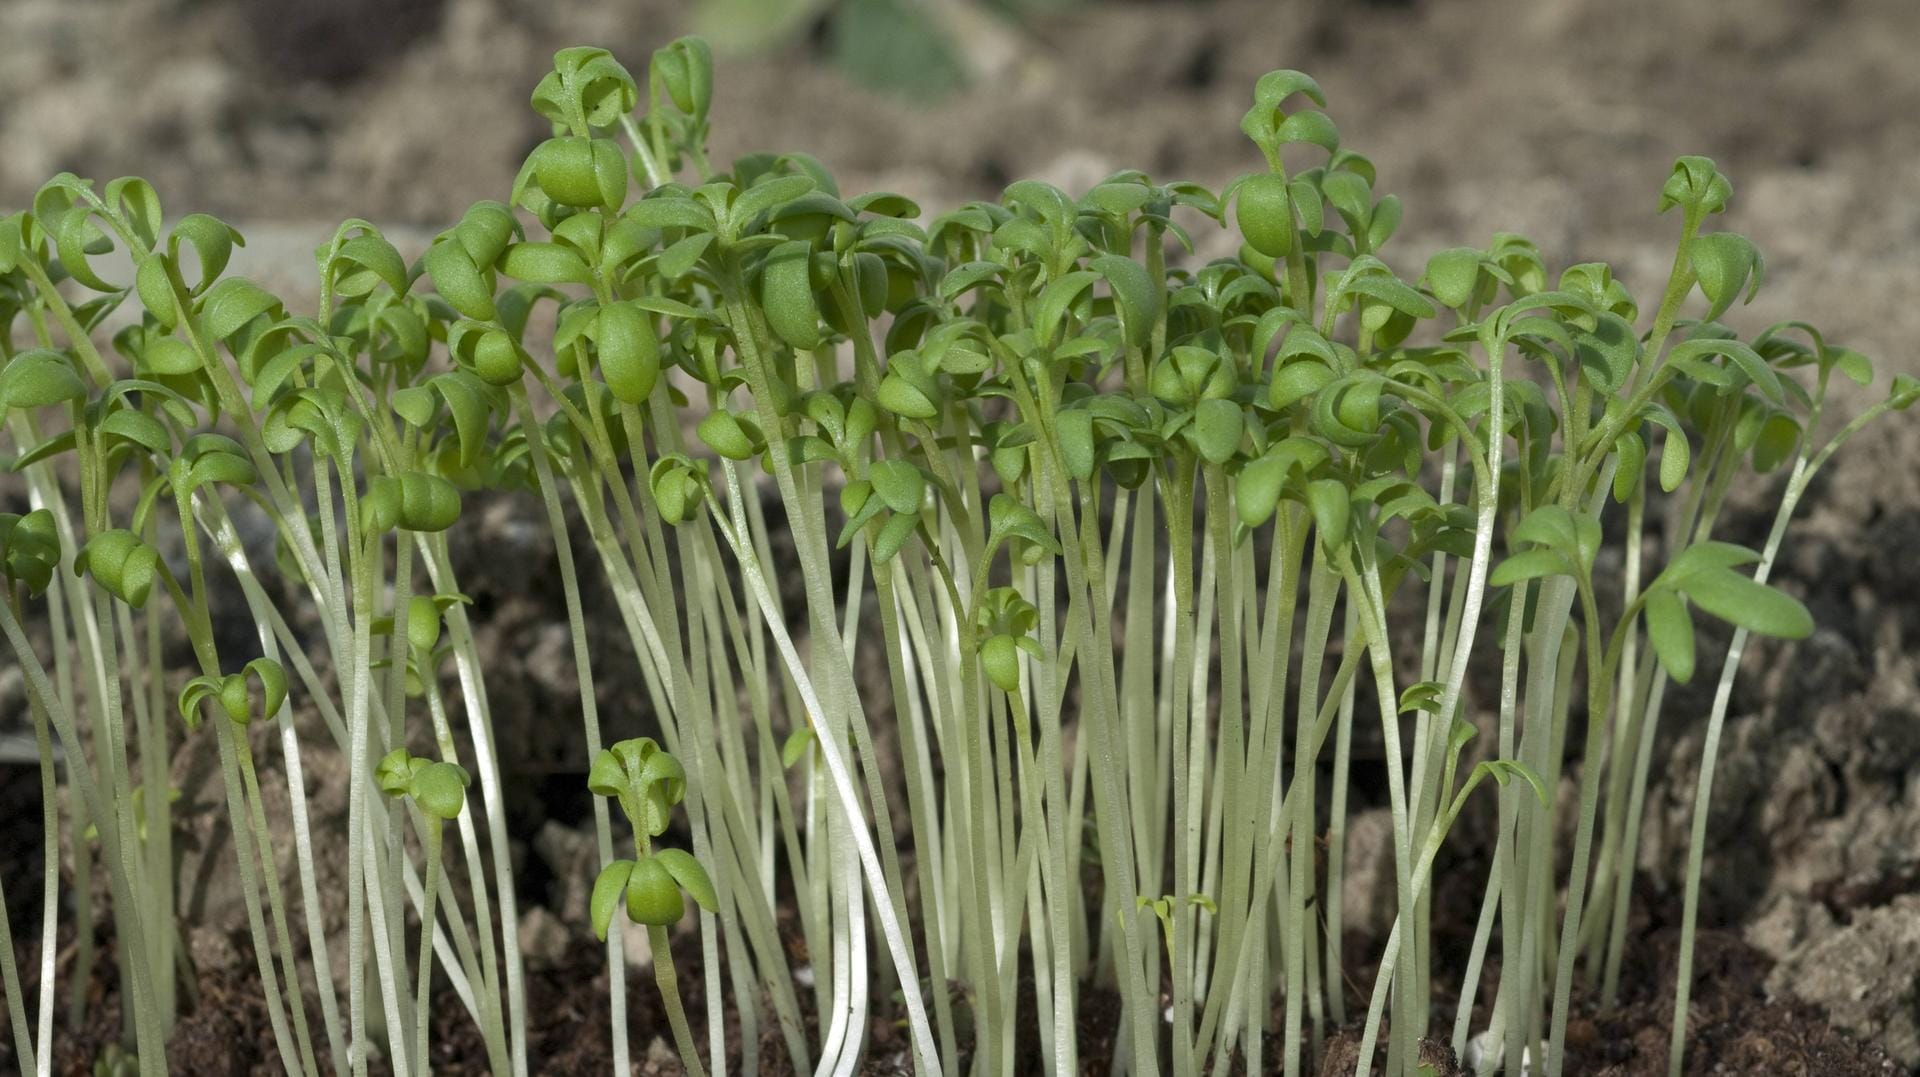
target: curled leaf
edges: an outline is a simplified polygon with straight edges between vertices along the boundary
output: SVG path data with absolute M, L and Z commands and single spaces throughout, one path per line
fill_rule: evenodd
M 33 349 L 18 353 L 0 369 L 0 415 L 11 409 L 31 409 L 83 398 L 87 392 L 87 386 L 70 362 L 58 353 L 42 349 Z
M 1238 185 L 1235 206 L 1235 221 L 1249 246 L 1267 257 L 1277 259 L 1286 257 L 1292 249 L 1295 231 L 1291 197 L 1286 179 L 1278 174 L 1263 173 L 1248 177 Z
M 778 245 L 768 253 L 762 272 L 761 287 L 762 307 L 771 330 L 787 345 L 799 351 L 808 351 L 819 346 L 821 339 L 819 306 L 815 298 L 811 275 L 811 244 L 804 240 L 794 240 Z
M 37 595 L 46 589 L 60 560 L 60 549 L 57 530 L 50 510 L 41 508 L 23 515 L 0 513 L 0 570 L 8 580 L 25 583 L 30 592 Z
M 660 355 L 653 317 L 630 302 L 616 302 L 600 308 L 593 330 L 602 377 L 617 400 L 630 404 L 642 404 L 648 399 L 658 379 Z
M 991 681 L 1003 691 L 1011 694 L 1018 691 L 1020 682 L 1019 650 L 1013 638 L 1002 633 L 987 638 L 980 646 L 980 655 L 982 666 Z
M 470 779 L 465 769 L 454 763 L 436 760 L 419 769 L 413 776 L 408 787 L 408 793 L 422 810 L 443 820 L 449 820 L 458 816 L 464 805 L 465 791 Z
M 634 861 L 621 859 L 610 862 L 597 875 L 590 897 L 590 916 L 596 937 L 603 941 L 607 938 L 614 912 L 624 897 L 634 866 Z
M 454 236 L 444 236 L 429 247 L 424 257 L 425 268 L 436 290 L 442 298 L 463 316 L 484 321 L 491 321 L 496 315 L 490 269 L 483 269 L 466 246 Z
M 100 532 L 90 536 L 74 559 L 75 575 L 89 574 L 111 594 L 135 608 L 143 608 L 160 567 L 159 553 L 129 530 L 115 529 Z
M 691 854 L 679 849 L 668 848 L 656 851 L 654 857 L 687 894 L 692 897 L 699 907 L 709 912 L 717 912 L 719 904 L 718 895 L 705 869 Z
M 1694 634 L 1690 616 L 1682 600 L 1671 591 L 1655 590 L 1648 593 L 1644 606 L 1644 616 L 1649 639 L 1660 663 L 1672 680 L 1683 684 L 1689 682 L 1693 676 L 1695 659 Z
M 635 861 L 626 882 L 626 905 L 629 918 L 636 923 L 651 926 L 671 926 L 682 918 L 685 908 L 680 886 L 658 856 L 647 856 Z

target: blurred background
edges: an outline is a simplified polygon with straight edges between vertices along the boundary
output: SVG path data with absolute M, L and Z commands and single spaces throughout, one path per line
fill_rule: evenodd
M 898 190 L 934 211 L 1032 175 L 1078 192 L 1121 166 L 1219 186 L 1259 161 L 1236 127 L 1257 75 L 1276 67 L 1302 68 L 1323 83 L 1346 145 L 1378 163 L 1381 189 L 1402 195 L 1408 210 L 1394 260 L 1409 274 L 1438 246 L 1485 243 L 1496 228 L 1529 234 L 1556 265 L 1605 258 L 1641 293 L 1659 288 L 1676 222 L 1654 217 L 1658 187 L 1677 153 L 1713 156 L 1737 185 L 1727 226 L 1752 236 L 1768 257 L 1768 286 L 1751 314 L 1759 323 L 1806 313 L 1856 348 L 1897 363 L 1920 335 L 1920 198 L 1920 3 L 1898 0 L 692 0 L 0 0 L 0 206 L 23 206 L 44 179 L 62 169 L 104 179 L 132 171 L 155 181 L 171 214 L 204 209 L 239 223 L 254 245 L 243 272 L 308 268 L 307 250 L 345 215 L 431 234 L 476 199 L 504 197 L 522 155 L 547 133 L 525 102 L 559 47 L 598 43 L 640 71 L 652 49 L 684 32 L 705 32 L 719 49 L 715 159 L 750 150 L 808 150 L 840 174 L 843 190 Z

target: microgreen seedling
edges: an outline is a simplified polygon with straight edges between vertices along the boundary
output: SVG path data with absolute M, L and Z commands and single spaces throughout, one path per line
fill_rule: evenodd
M 596 936 L 606 939 L 615 910 L 623 903 L 628 919 L 647 928 L 655 973 L 683 1057 L 694 1074 L 703 1073 L 679 995 L 667 929 L 680 921 L 686 913 L 683 892 L 709 913 L 718 911 L 718 897 L 704 867 L 683 849 L 653 847 L 653 841 L 670 826 L 672 809 L 686 797 L 686 774 L 679 761 L 647 737 L 620 741 L 596 755 L 587 783 L 594 794 L 615 799 L 632 828 L 635 858 L 615 860 L 603 867 L 592 888 L 591 913 Z

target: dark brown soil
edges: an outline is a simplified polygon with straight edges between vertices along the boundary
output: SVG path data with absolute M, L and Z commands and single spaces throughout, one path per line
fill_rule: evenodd
M 1693 1077 L 1800 1075 L 1807 1077 L 1878 1077 L 1905 1072 L 1882 1050 L 1834 1028 L 1816 1007 L 1797 1001 L 1768 998 L 1764 986 L 1775 962 L 1731 931 L 1701 930 L 1696 939 L 1693 988 L 1689 1003 L 1686 1075 Z M 1591 988 L 1577 978 L 1567 1034 L 1566 1074 L 1600 1077 L 1666 1077 L 1678 947 L 1678 901 L 1661 896 L 1647 910 L 1637 901 L 1633 922 L 1640 937 L 1628 941 L 1617 1008 L 1603 1015 Z M 1464 955 L 1473 929 L 1472 912 L 1452 902 L 1436 903 L 1435 944 L 1440 953 Z M 1350 934 L 1346 941 L 1350 1013 L 1363 1012 L 1367 1000 L 1353 984 L 1371 984 L 1380 946 Z M 1357 1025 L 1331 1035 L 1321 1054 L 1321 1077 L 1345 1077 L 1355 1071 L 1359 1030 Z M 1497 938 L 1484 968 L 1473 1028 L 1484 1028 L 1498 975 Z M 1433 1030 L 1445 1031 L 1457 1012 L 1457 999 L 1436 997 Z M 1435 1071 L 1445 1077 L 1453 1059 L 1436 1044 Z M 1454 982 L 1437 973 L 1436 988 Z
M 1329 1038 L 1322 1050 L 1318 1072 L 1321 1077 L 1350 1077 L 1358 1063 L 1361 1041 L 1360 1035 L 1348 1030 L 1343 1030 Z M 1431 1067 L 1432 1077 L 1466 1077 L 1467 1071 L 1460 1067 L 1450 1047 L 1430 1039 L 1422 1040 L 1418 1058 L 1420 1064 Z M 1266 1066 L 1266 1073 L 1283 1073 L 1277 1062 Z
M 1902 1071 L 1884 1052 L 1833 1029 L 1812 1006 L 1767 999 L 1762 988 L 1773 962 L 1731 932 L 1702 931 L 1697 938 L 1694 967 L 1696 980 L 1689 1007 L 1687 1077 L 1803 1075 L 1807 1077 L 1885 1077 Z M 1665 929 L 1629 948 L 1619 1007 L 1602 1016 L 1590 992 L 1578 986 L 1567 1034 L 1566 1074 L 1599 1077 L 1666 1077 L 1678 933 Z M 1349 1027 L 1330 1036 L 1321 1053 L 1319 1077 L 1350 1077 L 1358 1061 L 1359 1029 Z M 1468 1073 L 1443 1044 L 1427 1040 L 1420 1060 L 1433 1063 L 1437 1077 Z M 1436 1016 L 1451 1020 L 1452 1014 L 1436 1005 Z M 1365 998 L 1350 997 L 1350 1006 L 1364 1006 Z M 1268 1074 L 1281 1072 L 1276 1065 L 1268 1065 Z
M 1893 1061 L 1877 1048 L 1863 1044 L 1834 1029 L 1810 1005 L 1767 999 L 1762 987 L 1773 962 L 1731 932 L 1705 931 L 1697 937 L 1694 960 L 1695 983 L 1688 1011 L 1688 1074 L 1801 1074 L 1825 1077 L 1875 1077 L 1899 1072 Z M 1678 932 L 1664 931 L 1634 947 L 1623 975 L 1623 1003 L 1613 1014 L 1598 1015 L 1590 999 L 1580 1004 L 1568 1027 L 1569 1073 L 1590 1073 L 1607 1077 L 1665 1077 L 1670 1033 Z
M 218 970 L 199 976 L 199 1002 L 177 1022 L 168 1044 L 168 1060 L 174 1071 L 212 1077 L 248 1077 L 253 1074 L 276 1072 L 278 1066 L 267 1010 L 255 976 L 248 972 Z M 324 1047 L 316 1047 L 322 1054 L 321 1066 L 327 1066 Z
M 1901 1071 L 1884 1052 L 1837 1031 L 1808 1005 L 1767 999 L 1761 987 L 1773 962 L 1732 933 L 1707 931 L 1700 934 L 1695 957 L 1696 984 L 1690 1008 L 1688 1075 L 1805 1075 L 1809 1077 L 1886 1077 Z M 1567 1073 L 1607 1077 L 1665 1077 L 1677 933 L 1663 928 L 1630 949 L 1620 1007 L 1605 1016 L 1579 991 L 1567 1036 Z M 603 1074 L 612 1072 L 607 974 L 601 947 L 582 943 L 568 950 L 559 966 L 529 972 L 530 1069 L 538 1074 Z M 268 1015 L 251 973 L 216 970 L 199 976 L 197 1002 L 186 1005 L 167 1048 L 174 1072 L 207 1077 L 248 1077 L 279 1072 Z M 120 1007 L 108 939 L 102 939 L 84 1028 L 58 1025 L 54 1070 L 63 1077 L 88 1077 L 93 1060 L 118 1032 Z M 679 1077 L 684 1071 L 671 1051 L 666 1017 L 651 979 L 628 977 L 629 1025 L 636 1072 L 644 1077 Z M 436 994 L 431 1052 L 437 1077 L 479 1077 L 488 1073 L 480 1034 L 450 987 Z M 1079 1043 L 1085 1077 L 1105 1073 L 1119 1027 L 1119 1000 L 1108 992 L 1089 988 L 1082 997 Z M 861 1077 L 890 1077 L 911 1072 L 898 1061 L 906 1052 L 898 1022 L 876 1013 Z M 697 944 L 685 935 L 675 943 L 682 992 L 698 1036 L 705 1005 Z M 1324 1077 L 1351 1075 L 1357 1059 L 1358 1029 L 1337 1030 L 1321 1047 L 1317 1072 Z M 759 1072 L 770 1077 L 792 1077 L 792 1068 L 777 1031 L 766 1029 L 759 1043 Z M 1465 1074 L 1443 1042 L 1427 1041 L 1420 1056 L 1441 1077 Z M 1040 1074 L 1036 1044 L 1017 1042 L 1018 1075 Z M 15 1064 L 10 1032 L 0 1027 L 0 1070 Z M 1023 996 L 1022 1042 L 1034 1027 L 1030 981 Z M 739 1035 L 730 1018 L 727 1038 L 732 1069 L 741 1063 Z M 1268 1055 L 1265 1074 L 1280 1074 L 1278 1054 Z M 64 973 L 74 957 L 70 940 L 60 955 Z M 1366 1000 L 1355 993 L 1349 1011 L 1362 1012 Z M 819 1030 L 809 1024 L 809 1040 L 817 1043 Z M 372 1073 L 390 1072 L 376 1060 Z

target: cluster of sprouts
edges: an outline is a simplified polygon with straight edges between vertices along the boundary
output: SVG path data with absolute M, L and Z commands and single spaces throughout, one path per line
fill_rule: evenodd
M 708 161 L 709 52 L 690 38 L 657 51 L 642 82 L 602 49 L 564 49 L 532 99 L 555 133 L 531 152 L 506 201 L 475 204 L 411 263 L 368 221 L 347 221 L 318 250 L 319 302 L 301 308 L 226 270 L 239 233 L 204 213 L 168 220 L 148 183 L 57 177 L 0 226 L 0 407 L 12 514 L 0 516 L 1 627 L 25 674 L 46 810 L 38 1010 L 30 1014 L 6 924 L 5 995 L 21 1063 L 50 1072 L 61 827 L 77 836 L 70 903 L 82 951 L 66 986 L 75 1023 L 93 960 L 92 875 L 105 872 L 128 1050 L 112 1066 L 162 1075 L 184 978 L 169 762 L 184 737 L 215 735 L 253 952 L 282 1067 L 297 1075 L 432 1072 L 427 1008 L 437 966 L 481 1031 L 492 1073 L 528 1074 L 528 1005 L 493 709 L 447 537 L 474 491 L 532 491 L 555 537 L 579 696 L 583 723 L 599 859 L 589 925 L 606 943 L 615 1070 L 633 1063 L 620 916 L 645 929 L 674 1044 L 689 1073 L 756 1072 L 776 1050 L 799 1072 L 851 1074 L 883 1022 L 897 1022 L 918 1073 L 1010 1074 L 1035 1042 L 1046 1074 L 1307 1070 L 1331 1029 L 1360 1030 L 1358 1073 L 1414 1074 L 1423 1038 L 1447 1040 L 1482 1072 L 1562 1074 L 1574 982 L 1615 1003 L 1657 728 L 1664 717 L 1707 729 L 1687 867 L 1673 1062 L 1681 1064 L 1705 818 L 1719 736 L 1747 635 L 1805 636 L 1807 610 L 1766 581 L 1799 498 L 1838 445 L 1920 391 L 1908 380 L 1832 433 L 1831 376 L 1870 383 L 1870 363 L 1799 322 L 1743 339 L 1717 319 L 1760 285 L 1762 260 L 1743 236 L 1705 230 L 1732 190 L 1709 160 L 1682 157 L 1658 195 L 1680 226 L 1671 275 L 1647 309 L 1603 263 L 1550 269 L 1521 236 L 1438 252 L 1409 280 L 1381 259 L 1403 211 L 1338 134 L 1312 79 L 1286 70 L 1261 78 L 1242 126 L 1265 165 L 1219 192 L 1124 171 L 1076 196 L 1034 181 L 930 219 L 898 194 L 846 194 L 804 153 Z M 1374 978 L 1350 998 L 1341 900 L 1355 745 L 1375 729 L 1385 747 L 1394 917 Z M 1464 962 L 1433 947 L 1436 856 L 1483 784 L 1494 842 L 1477 926 Z M 658 728 L 608 745 L 595 704 L 594 664 L 637 663 Z M 1772 534 L 1758 552 L 1713 537 L 1728 492 L 1750 475 L 1785 475 Z M 1735 627 L 1710 714 L 1663 714 L 1667 685 L 1695 677 L 1698 614 Z M 351 776 L 344 833 L 311 826 L 301 753 L 340 752 Z M 594 559 L 631 647 L 590 651 L 576 550 Z M 1078 1036 L 1089 991 L 1117 992 L 1123 1025 L 1111 1058 L 1084 1058 Z M 670 928 L 697 931 L 705 1014 L 685 1011 L 670 953 Z M 217 647 L 214 594 L 243 600 L 253 647 Z M 1243 240 L 1236 255 L 1195 265 L 1191 230 L 1228 228 Z M 339 923 L 322 917 L 319 863 L 348 888 Z M 254 751 L 277 749 L 285 789 L 262 790 Z M 191 641 L 192 670 L 168 663 L 172 625 Z M 344 931 L 346 968 L 331 968 L 327 940 Z

